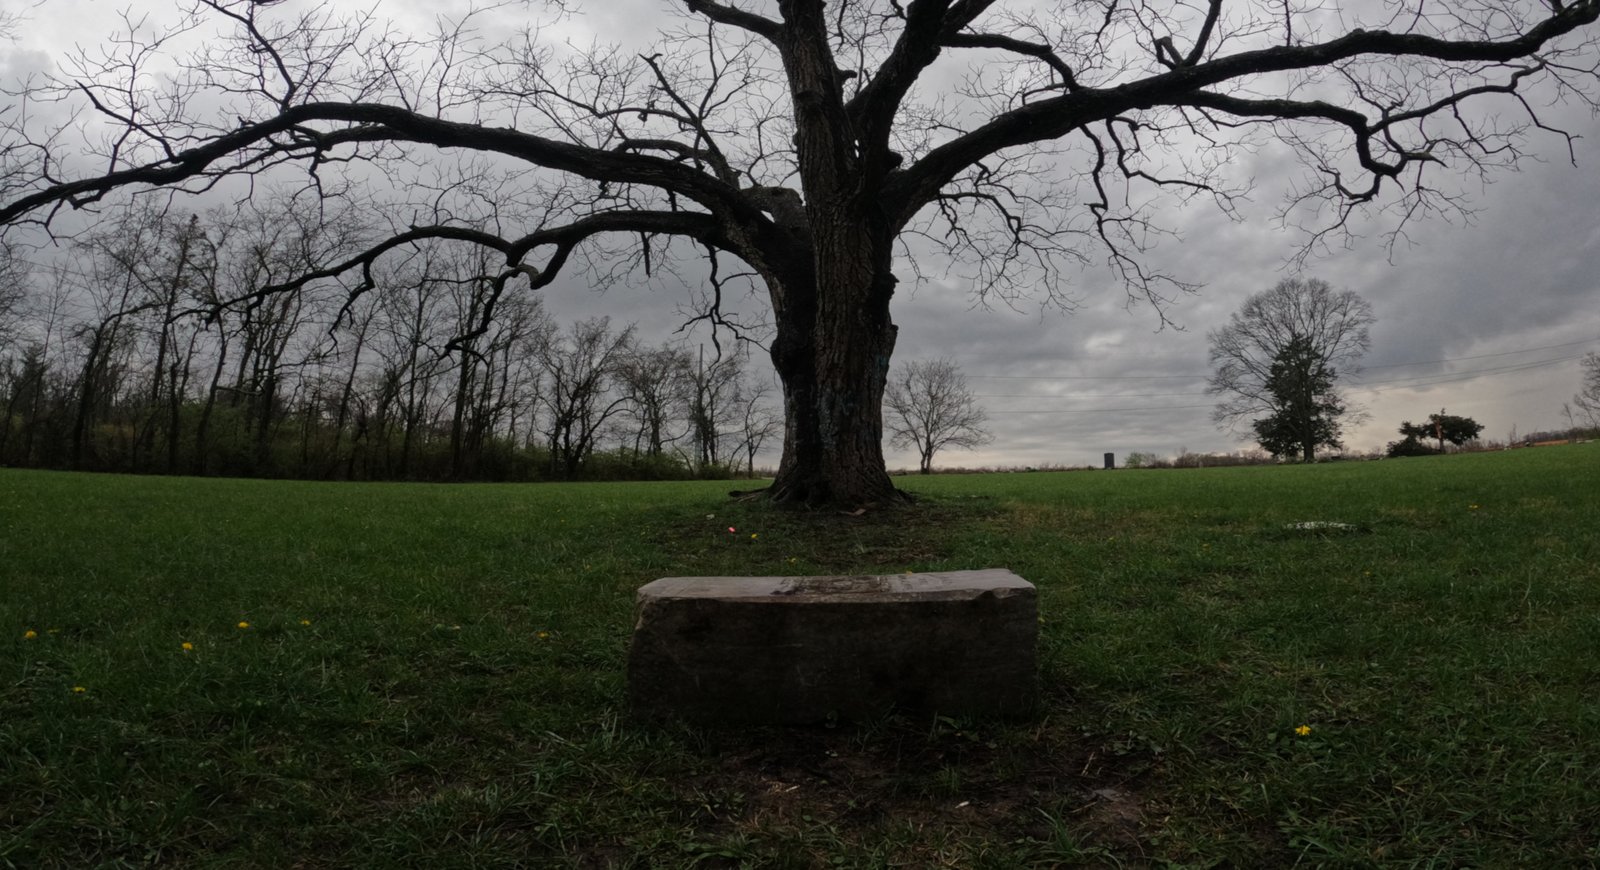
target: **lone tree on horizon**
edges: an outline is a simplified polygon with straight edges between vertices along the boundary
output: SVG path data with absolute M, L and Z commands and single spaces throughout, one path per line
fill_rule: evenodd
M 912 361 L 902 367 L 897 377 L 892 369 L 886 391 L 885 404 L 889 410 L 886 423 L 893 446 L 917 450 L 920 474 L 931 474 L 931 463 L 937 452 L 947 447 L 973 450 L 993 440 L 985 426 L 987 415 L 968 388 L 964 375 L 950 359 Z
M 1335 388 L 1337 373 L 1316 351 L 1308 338 L 1296 336 L 1275 354 L 1263 391 L 1273 406 L 1273 410 L 1251 424 L 1261 447 L 1275 457 L 1297 457 L 1304 462 L 1314 462 L 1318 447 L 1342 449 L 1340 418 L 1347 412 L 1346 406 Z
M 66 210 L 91 207 L 118 189 L 207 191 L 234 174 L 280 178 L 289 165 L 303 169 L 306 192 L 391 214 L 392 234 L 306 275 L 259 289 L 258 295 L 352 273 L 368 289 L 373 261 L 413 240 L 440 239 L 484 246 L 504 257 L 482 323 L 513 284 L 544 288 L 574 262 L 616 261 L 625 245 L 647 273 L 693 255 L 711 261 L 704 318 L 721 323 L 723 295 L 740 279 L 765 291 L 771 312 L 771 357 L 783 389 L 785 440 L 771 501 L 832 506 L 886 505 L 900 499 L 882 463 L 883 397 L 894 345 L 895 256 L 914 266 L 932 245 L 980 297 L 1038 294 L 1066 305 L 1061 272 L 1104 258 L 1134 297 L 1160 303 L 1189 285 L 1149 269 L 1139 255 L 1158 233 L 1159 192 L 1211 199 L 1232 217 L 1244 191 L 1228 179 L 1228 166 L 1261 142 L 1289 143 L 1308 170 L 1290 205 L 1314 216 L 1309 246 L 1339 232 L 1363 206 L 1395 206 L 1400 219 L 1461 206 L 1450 191 L 1431 188 L 1424 166 L 1481 172 L 1514 164 L 1530 131 L 1552 129 L 1534 106 L 1552 98 L 1595 103 L 1598 0 L 1499 0 L 1463 5 L 1392 2 L 1372 12 L 1286 0 L 1037 2 L 983 0 L 662 0 L 678 19 L 645 54 L 572 49 L 525 17 L 526 32 L 492 43 L 514 5 L 441 20 L 438 34 L 423 40 L 384 27 L 369 14 L 270 0 L 193 0 L 168 31 L 133 25 L 119 40 L 69 56 L 60 73 L 27 83 L 0 125 L 0 224 L 52 223 Z M 99 118 L 99 126 L 41 128 L 55 110 Z M 360 185 L 390 172 L 398 201 L 381 204 Z M 420 184 L 397 177 L 415 165 L 434 173 Z M 69 133 L 83 133 L 83 149 L 65 147 Z M 1474 114 L 1474 103 L 1493 103 L 1498 114 Z
M 1392 457 L 1402 457 L 1439 454 L 1444 453 L 1446 441 L 1459 447 L 1477 438 L 1485 426 L 1470 417 L 1448 414 L 1442 408 L 1439 412 L 1430 414 L 1425 423 L 1415 424 L 1409 421 L 1403 421 L 1396 431 L 1403 436 L 1402 440 L 1388 443 L 1385 454 Z M 1422 442 L 1429 439 L 1437 439 L 1437 448 L 1430 447 Z
M 1215 367 L 1206 391 L 1224 396 L 1212 415 L 1215 422 L 1231 427 L 1248 420 L 1261 446 L 1275 456 L 1297 456 L 1305 462 L 1314 461 L 1317 446 L 1340 447 L 1340 419 L 1348 410 L 1336 387 L 1339 374 L 1351 374 L 1359 358 L 1370 347 L 1369 326 L 1376 320 L 1370 303 L 1351 291 L 1334 291 L 1328 283 L 1319 279 L 1285 278 L 1269 290 L 1251 296 L 1223 328 L 1210 333 L 1210 361 Z

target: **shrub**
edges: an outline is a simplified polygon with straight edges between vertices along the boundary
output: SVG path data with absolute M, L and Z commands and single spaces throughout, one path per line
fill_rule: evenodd
M 1386 446 L 1386 456 L 1391 457 L 1400 457 L 1436 455 L 1440 453 L 1438 449 L 1424 444 L 1414 437 L 1409 436 L 1399 441 L 1391 442 Z

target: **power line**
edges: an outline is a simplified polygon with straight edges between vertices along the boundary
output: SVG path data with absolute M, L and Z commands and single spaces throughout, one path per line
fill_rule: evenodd
M 1495 368 L 1474 370 L 1470 372 L 1415 378 L 1405 378 L 1390 382 L 1374 382 L 1383 386 L 1381 389 L 1371 385 L 1364 385 L 1356 391 L 1374 392 L 1380 393 L 1392 390 L 1405 389 L 1464 381 L 1490 375 L 1508 374 L 1533 370 L 1581 359 L 1582 354 L 1552 359 Z M 1407 381 L 1417 381 L 1414 383 L 1404 383 Z
M 1166 412 L 1170 411 L 1209 408 L 1214 407 L 1210 404 L 1196 405 L 1161 406 L 1134 408 L 1053 409 L 1013 410 L 986 411 L 991 415 L 1040 414 L 1081 414 L 1147 412 Z
M 1014 375 L 977 375 L 967 374 L 969 380 L 1032 380 L 1055 381 L 1103 380 L 1198 380 L 1202 375 L 1139 375 L 1093 376 L 1040 375 L 1036 376 Z M 1448 363 L 1500 357 L 1543 350 L 1558 349 L 1593 344 L 1600 340 L 1592 338 L 1570 342 L 1529 347 L 1505 352 L 1363 367 L 1363 370 L 1383 369 Z M 1128 397 L 1154 397 L 1200 395 L 1205 393 L 1180 393 L 1176 394 L 1124 394 Z M 1001 394 L 983 397 L 1006 398 L 1068 398 L 1065 396 L 1033 396 Z M 1398 378 L 1393 381 L 1355 382 L 1375 385 L 1393 383 L 1419 377 L 1432 377 L 1432 375 L 1419 375 Z M 1543 363 L 1553 364 L 1570 360 L 1578 357 L 1563 357 Z M 1088 395 L 1091 399 L 1114 397 L 1119 394 Z M 1481 369 L 1474 372 L 1494 372 L 1500 369 Z M 1467 372 L 1451 374 L 1472 374 Z
M 1534 370 L 1580 359 L 1581 354 L 1558 358 L 1471 371 L 1443 376 L 1429 376 L 1401 378 L 1393 381 L 1377 382 L 1382 388 L 1371 385 L 1352 387 L 1352 391 L 1380 393 L 1465 381 L 1487 376 L 1510 374 Z M 1210 404 L 1198 405 L 1172 405 L 1120 408 L 991 410 L 987 413 L 996 415 L 1041 414 L 1080 414 L 1158 412 L 1211 408 Z M 1013 395 L 1007 396 L 975 396 L 983 398 L 1075 399 L 1100 399 L 1118 397 L 1179 397 L 1205 395 L 1204 393 L 1180 393 L 1176 394 L 1129 394 L 1066 396 Z
M 1205 395 L 1205 393 L 1185 392 L 1183 393 L 1153 394 L 1070 394 L 1050 395 L 1028 394 L 974 394 L 974 398 L 1014 398 L 1037 399 L 1095 399 L 1118 398 L 1159 398 L 1190 397 Z
M 987 379 L 1018 380 L 1143 380 L 1166 379 L 1195 379 L 1193 375 L 1178 376 L 1174 375 L 1134 375 L 1112 376 L 1025 376 L 1007 375 L 1003 376 L 989 375 L 973 375 L 969 374 L 965 377 L 972 380 Z
M 1551 359 L 1444 374 L 1409 376 L 1387 380 L 1352 383 L 1346 388 L 1353 392 L 1378 392 L 1458 382 L 1491 375 L 1515 373 L 1551 366 L 1580 359 L 1583 355 L 1571 355 Z M 1187 398 L 1209 395 L 1204 391 L 1160 394 L 1066 394 L 1050 395 L 1028 394 L 975 394 L 974 398 L 1006 398 L 1080 400 L 1102 400 L 1108 398 Z
M 1593 343 L 1597 340 L 1592 338 L 1578 341 L 1528 348 L 1498 353 L 1477 355 L 1435 360 L 1367 366 L 1362 366 L 1363 370 L 1429 365 L 1506 356 L 1529 352 L 1585 345 Z

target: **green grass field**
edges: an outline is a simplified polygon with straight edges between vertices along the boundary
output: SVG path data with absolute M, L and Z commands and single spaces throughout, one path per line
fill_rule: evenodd
M 514 866 L 645 867 L 1403 866 L 1560 867 L 1600 862 L 1600 443 L 1514 452 L 1302 467 L 1022 474 L 904 479 L 922 498 L 917 510 L 863 517 L 775 515 L 726 499 L 727 484 L 375 485 L 101 476 L 0 470 L 0 866 Z M 1035 721 L 1011 725 L 901 718 L 830 728 L 728 732 L 634 726 L 622 715 L 623 669 L 634 589 L 662 575 L 892 572 L 1005 566 L 1040 586 L 1043 709 Z M 1299 521 L 1352 523 L 1356 532 L 1291 531 Z

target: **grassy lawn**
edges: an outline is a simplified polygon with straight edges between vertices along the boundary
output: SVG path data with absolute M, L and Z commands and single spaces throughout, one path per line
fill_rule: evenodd
M 700 867 L 1343 866 L 1552 867 L 1600 864 L 1600 444 L 1501 453 L 1301 467 L 962 476 L 903 480 L 923 497 L 915 513 L 865 517 L 772 515 L 726 499 L 727 484 L 375 485 L 97 476 L 0 470 L 0 866 L 234 865 Z M 1006 566 L 1041 588 L 1043 710 L 1035 721 L 1009 725 L 897 718 L 845 727 L 739 732 L 639 728 L 620 713 L 633 590 L 665 575 L 893 572 Z M 1346 522 L 1356 530 L 1293 531 L 1300 521 Z

